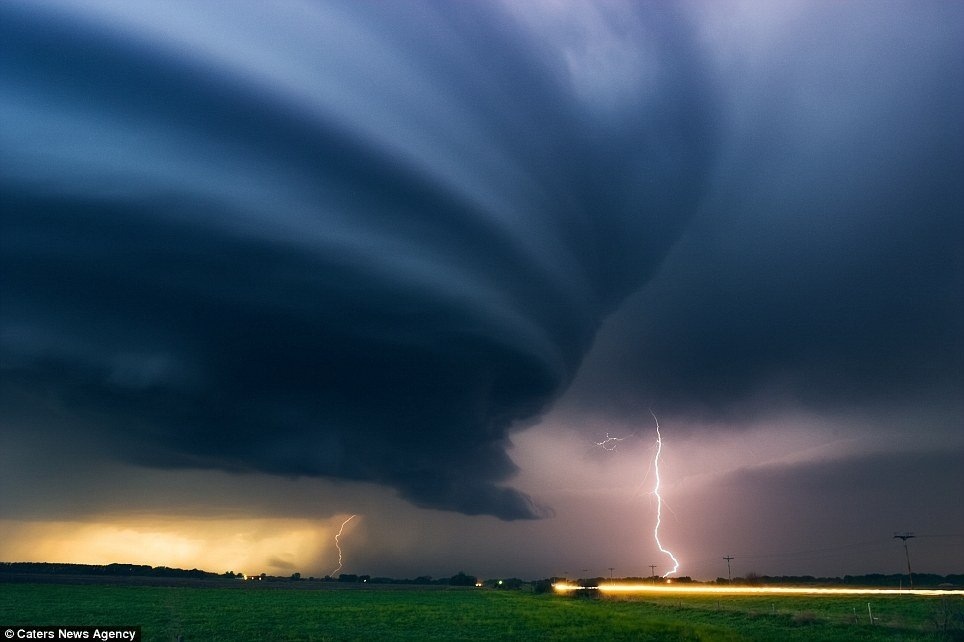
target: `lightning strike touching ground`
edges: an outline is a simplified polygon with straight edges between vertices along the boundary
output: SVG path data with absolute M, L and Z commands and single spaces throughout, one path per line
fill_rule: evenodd
M 338 552 L 338 566 L 333 570 L 331 574 L 333 577 L 342 569 L 343 565 L 342 548 L 341 550 L 339 539 L 342 534 L 345 526 L 358 515 L 353 514 L 345 520 L 341 525 L 338 532 L 334 538 L 336 548 Z
M 659 492 L 660 482 L 659 461 L 661 452 L 662 444 L 661 436 L 659 428 L 658 418 L 651 412 L 656 422 L 657 450 L 654 459 L 655 484 L 653 492 L 657 500 L 657 514 L 656 523 L 654 529 L 654 538 L 660 551 L 666 555 L 672 560 L 674 565 L 672 569 L 661 576 L 665 578 L 677 572 L 679 567 L 679 562 L 675 556 L 661 544 L 659 537 L 659 529 L 661 522 L 662 507 L 663 501 Z

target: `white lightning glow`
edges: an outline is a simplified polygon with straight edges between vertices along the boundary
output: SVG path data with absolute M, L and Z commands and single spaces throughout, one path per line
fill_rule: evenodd
M 663 547 L 659 538 L 659 528 L 661 523 L 662 505 L 662 498 L 659 492 L 660 486 L 660 478 L 659 463 L 662 445 L 661 435 L 660 433 L 658 419 L 652 411 L 651 412 L 656 422 L 657 445 L 657 449 L 654 460 L 655 484 L 653 493 L 657 500 L 657 514 L 656 523 L 654 529 L 654 538 L 660 551 L 669 557 L 674 564 L 673 568 L 661 576 L 664 578 L 676 573 L 679 568 L 679 562 L 672 552 Z
M 338 532 L 334 538 L 335 545 L 338 553 L 338 566 L 330 573 L 333 577 L 343 568 L 343 561 L 342 550 L 340 546 L 339 538 L 343 533 L 345 526 L 358 515 L 353 514 L 345 520 L 341 525 Z
M 626 437 L 616 437 L 612 436 L 607 432 L 604 440 L 599 442 L 595 442 L 595 445 L 609 451 L 615 450 L 617 446 L 618 442 L 623 441 Z

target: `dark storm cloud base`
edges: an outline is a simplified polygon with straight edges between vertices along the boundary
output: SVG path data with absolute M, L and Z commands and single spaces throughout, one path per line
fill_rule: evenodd
M 714 95 L 683 21 L 665 10 L 637 7 L 625 27 L 646 42 L 662 71 L 606 120 L 574 97 L 563 59 L 510 23 L 495 5 L 427 3 L 416 11 L 383 5 L 329 6 L 319 16 L 377 40 L 394 59 L 395 73 L 432 90 L 394 89 L 372 53 L 317 38 L 286 54 L 295 85 L 284 86 L 285 74 L 269 78 L 239 42 L 228 53 L 181 49 L 175 27 L 124 28 L 55 9 L 4 4 L 0 30 L 7 115 L 4 121 L 2 251 L 4 404 L 22 417 L 38 394 L 65 408 L 64 432 L 94 429 L 89 436 L 123 460 L 156 466 L 191 466 L 368 481 L 389 485 L 416 505 L 512 519 L 548 515 L 520 491 L 498 485 L 516 470 L 505 451 L 511 426 L 533 418 L 568 385 L 603 316 L 647 279 L 695 210 L 715 143 Z M 227 29 L 246 25 L 241 13 L 215 17 Z M 272 49 L 284 43 L 262 32 Z M 469 123 L 453 133 L 450 121 Z

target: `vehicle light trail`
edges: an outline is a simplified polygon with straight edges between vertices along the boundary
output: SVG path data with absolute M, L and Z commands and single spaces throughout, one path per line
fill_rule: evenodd
M 342 548 L 341 550 L 339 539 L 342 534 L 345 526 L 358 515 L 353 514 L 342 522 L 338 532 L 334 538 L 336 548 L 338 552 L 338 566 L 332 571 L 331 575 L 334 576 L 342 569 L 343 565 Z
M 659 427 L 658 419 L 655 414 L 651 411 L 656 423 L 657 445 L 657 449 L 654 460 L 654 468 L 656 481 L 653 492 L 657 500 L 657 514 L 656 523 L 654 529 L 654 538 L 660 551 L 669 557 L 674 564 L 673 568 L 661 576 L 665 578 L 679 570 L 679 560 L 673 555 L 674 554 L 662 546 L 659 536 L 659 528 L 661 523 L 662 503 L 662 498 L 659 492 L 660 486 L 660 478 L 659 463 L 662 446 L 662 442 Z
M 673 584 L 656 585 L 650 584 L 629 584 L 613 583 L 587 587 L 561 582 L 552 585 L 555 591 L 562 594 L 583 590 L 597 590 L 604 593 L 677 594 L 750 595 L 764 594 L 771 595 L 906 595 L 933 596 L 964 596 L 964 589 L 909 589 L 797 587 L 779 586 L 770 587 L 712 586 Z

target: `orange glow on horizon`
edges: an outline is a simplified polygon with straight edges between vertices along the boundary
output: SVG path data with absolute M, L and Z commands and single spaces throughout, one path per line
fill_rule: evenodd
M 209 519 L 135 516 L 108 518 L 98 522 L 36 521 L 27 522 L 0 520 L 0 560 L 92 564 L 128 563 L 189 569 L 195 568 L 217 573 L 232 571 L 255 575 L 262 573 L 287 575 L 297 571 L 307 575 L 329 566 L 336 554 L 330 540 L 342 519 L 337 516 L 327 519 L 215 518 Z
M 964 596 L 964 589 L 904 589 L 790 587 L 784 586 L 772 587 L 724 586 L 665 584 L 632 584 L 612 583 L 589 587 L 584 587 L 563 582 L 552 584 L 555 591 L 561 593 L 567 593 L 581 590 L 596 589 L 604 593 L 677 594 L 748 595 L 766 594 L 771 595 L 915 595 L 930 596 L 953 595 Z

